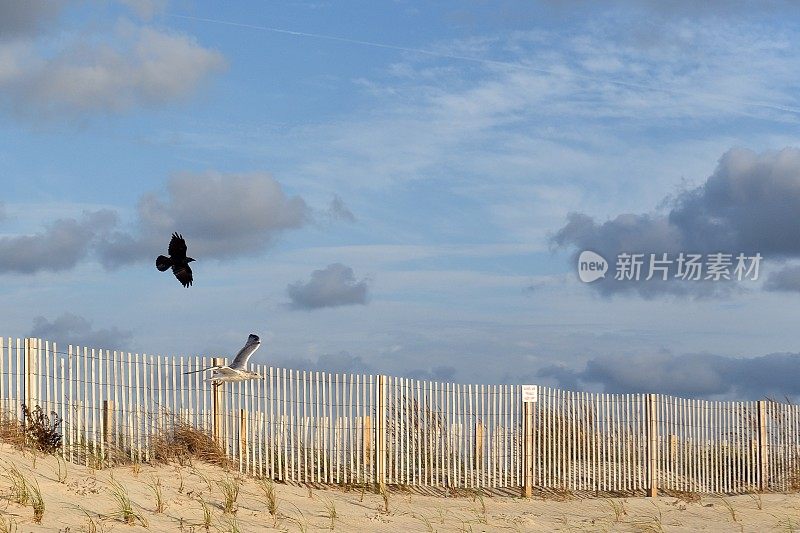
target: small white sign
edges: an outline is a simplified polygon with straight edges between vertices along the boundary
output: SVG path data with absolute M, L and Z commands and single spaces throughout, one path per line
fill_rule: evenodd
M 538 402 L 538 385 L 521 385 L 522 397 L 522 403 Z

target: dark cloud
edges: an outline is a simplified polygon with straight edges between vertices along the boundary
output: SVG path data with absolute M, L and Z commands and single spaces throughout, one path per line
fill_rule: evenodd
M 62 119 L 79 119 L 91 115 L 123 112 L 136 107 L 155 107 L 178 100 L 192 93 L 207 77 L 225 68 L 225 60 L 219 52 L 202 47 L 189 36 L 145 27 L 128 28 L 115 34 L 114 43 L 97 43 L 98 37 L 86 42 L 66 43 L 52 55 L 43 56 L 34 42 L 8 44 L 0 52 L 7 66 L 0 75 L 0 101 L 17 116 L 39 120 Z
M 661 393 L 684 397 L 755 399 L 766 397 L 782 398 L 800 396 L 800 382 L 796 378 L 800 370 L 800 353 L 776 353 L 750 358 L 733 358 L 710 354 L 694 354 L 674 355 L 665 352 L 653 355 L 635 356 L 607 356 L 594 358 L 587 361 L 583 369 L 574 370 L 561 366 L 552 366 L 541 369 L 538 376 L 553 378 L 561 387 L 579 390 L 599 385 L 604 392 L 615 393 Z
M 62 0 L 0 0 L 0 41 L 7 39 L 30 35 L 40 32 L 46 24 L 54 20 L 59 14 L 64 4 Z
M 328 307 L 359 304 L 364 305 L 367 300 L 368 285 L 366 280 L 356 281 L 352 268 L 339 263 L 329 264 L 325 269 L 312 271 L 311 279 L 307 282 L 298 282 L 288 285 L 287 292 L 291 300 L 291 307 L 295 309 L 310 310 Z
M 114 327 L 103 329 L 93 329 L 91 322 L 84 317 L 67 312 L 51 321 L 41 316 L 34 318 L 33 327 L 28 336 L 56 342 L 61 346 L 70 344 L 92 348 L 111 349 L 118 349 L 125 348 L 125 344 L 131 340 L 132 332 Z
M 293 358 L 276 361 L 274 367 L 299 370 L 322 371 L 335 373 L 358 374 L 371 374 L 386 373 L 381 369 L 377 368 L 359 356 L 355 356 L 345 351 L 337 353 L 320 355 L 316 360 L 309 358 Z M 455 380 L 456 369 L 450 365 L 433 366 L 429 369 L 415 369 L 404 371 L 400 371 L 399 375 L 413 379 L 432 381 L 451 382 Z
M 540 11 L 542 6 L 556 12 L 574 13 L 578 11 L 585 16 L 590 14 L 607 13 L 612 10 L 618 14 L 623 14 L 630 18 L 645 15 L 656 16 L 663 19 L 691 17 L 703 17 L 726 18 L 745 16 L 751 19 L 756 15 L 773 15 L 786 10 L 792 10 L 795 6 L 788 0 L 764 0 L 757 3 L 758 9 L 754 10 L 755 3 L 750 0 L 711 0 L 704 2 L 698 2 L 691 0 L 673 0 L 669 2 L 665 2 L 658 0 L 612 0 L 604 3 L 600 6 L 593 2 L 586 0 L 546 0 L 538 6 Z
M 610 262 L 610 274 L 591 285 L 606 295 L 622 291 L 635 291 L 646 297 L 664 293 L 710 294 L 730 290 L 732 284 L 677 281 L 671 278 L 663 283 L 659 280 L 622 282 L 612 279 L 616 255 L 622 252 L 652 254 L 668 253 L 673 260 L 679 252 L 708 254 L 720 252 L 751 255 L 761 253 L 764 258 L 780 260 L 800 256 L 800 239 L 796 238 L 800 216 L 800 149 L 786 148 L 780 151 L 770 151 L 759 154 L 745 149 L 732 149 L 722 156 L 714 173 L 700 186 L 664 200 L 667 211 L 647 214 L 623 214 L 600 224 L 586 214 L 572 213 L 565 224 L 551 239 L 552 245 L 578 250 L 594 250 Z
M 327 213 L 327 217 L 332 221 L 340 221 L 352 223 L 356 222 L 356 218 L 347 206 L 339 196 L 334 196 L 329 206 Z
M 373 374 L 377 371 L 359 356 L 355 356 L 345 351 L 333 354 L 325 354 L 321 355 L 315 360 L 304 358 L 293 358 L 276 362 L 275 366 L 281 368 L 330 372 L 335 373 Z
M 144 195 L 139 202 L 137 220 L 133 232 L 117 232 L 107 235 L 98 247 L 101 262 L 109 269 L 138 261 L 149 261 L 165 250 L 171 233 L 175 231 L 182 233 L 186 239 L 192 256 L 199 260 L 208 258 L 225 259 L 256 255 L 262 252 L 280 232 L 303 226 L 308 220 L 308 207 L 302 199 L 296 196 L 287 196 L 278 182 L 268 173 L 224 174 L 210 172 L 203 174 L 184 174 L 170 179 L 165 196 L 152 193 Z
M 772 273 L 768 277 L 764 285 L 764 289 L 771 291 L 787 291 L 800 292 L 800 265 L 791 265 Z
M 455 381 L 456 368 L 448 365 L 443 365 L 441 366 L 437 366 L 427 370 L 423 369 L 415 369 L 403 372 L 403 376 L 413 379 L 432 381 L 449 382 Z
M 87 212 L 79 219 L 70 218 L 57 220 L 49 224 L 42 233 L 0 238 L 0 273 L 12 273 L 32 274 L 42 271 L 61 271 L 70 269 L 89 254 L 92 244 L 103 234 L 110 230 L 117 223 L 117 216 L 113 211 L 102 210 L 94 212 Z

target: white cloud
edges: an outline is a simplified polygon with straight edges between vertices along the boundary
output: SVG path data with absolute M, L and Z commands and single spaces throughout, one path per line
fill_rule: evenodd
M 136 107 L 154 107 L 180 100 L 193 93 L 205 80 L 225 67 L 225 60 L 219 52 L 202 47 L 192 38 L 184 34 L 122 24 L 113 34 L 113 43 L 98 36 L 84 40 L 64 40 L 48 44 L 32 41 L 22 41 L 0 44 L 0 102 L 17 116 L 35 120 L 78 119 L 97 114 L 112 114 L 124 112 Z
M 165 250 L 172 232 L 181 232 L 187 241 L 191 255 L 199 260 L 204 258 L 227 259 L 257 255 L 262 252 L 279 232 L 303 226 L 308 220 L 309 211 L 305 201 L 297 196 L 288 196 L 280 184 L 270 174 L 263 172 L 232 174 L 209 172 L 201 174 L 187 173 L 175 176 L 167 183 L 166 194 L 148 193 L 142 196 L 139 202 L 136 223 L 130 232 L 119 231 L 108 236 L 98 246 L 102 262 L 109 268 L 143 260 L 149 260 Z

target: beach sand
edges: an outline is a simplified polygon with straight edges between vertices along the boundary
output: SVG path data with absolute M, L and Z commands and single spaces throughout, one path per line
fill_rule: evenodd
M 274 483 L 278 509 L 275 517 L 269 514 L 262 482 L 242 476 L 235 514 L 224 513 L 221 482 L 234 481 L 238 474 L 196 461 L 192 465 L 126 466 L 96 470 L 67 462 L 65 479 L 59 483 L 59 461 L 53 456 L 34 455 L 0 443 L 0 513 L 3 521 L 0 531 L 61 531 L 66 532 L 89 531 L 206 531 L 201 499 L 212 513 L 208 531 L 357 531 L 361 532 L 456 531 L 800 531 L 800 494 L 766 494 L 758 496 L 704 496 L 693 502 L 674 497 L 644 498 L 572 498 L 561 501 L 536 497 L 529 500 L 507 496 L 438 497 L 395 491 L 388 496 L 388 513 L 381 495 L 355 488 L 348 491 L 338 487 L 311 488 Z M 38 483 L 46 509 L 40 525 L 33 522 L 33 506 L 13 503 L 11 473 L 14 468 L 30 483 Z M 132 526 L 124 522 L 113 494 L 113 481 L 126 490 L 132 503 L 132 510 L 146 522 L 147 530 L 137 517 Z M 152 485 L 160 482 L 165 510 L 158 514 Z

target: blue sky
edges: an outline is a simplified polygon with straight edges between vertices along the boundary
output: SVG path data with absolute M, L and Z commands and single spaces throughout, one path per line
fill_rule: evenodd
M 22 3 L 0 1 L 0 176 L 4 185 L 0 223 L 0 294 L 4 336 L 38 334 L 65 344 L 73 341 L 154 354 L 231 353 L 253 331 L 264 338 L 258 361 L 338 371 L 363 371 L 467 382 L 530 382 L 606 391 L 652 390 L 707 397 L 800 394 L 800 386 L 775 377 L 799 370 L 796 321 L 800 283 L 792 223 L 800 213 L 798 21 L 789 4 L 736 2 L 697 3 L 471 2 L 184 2 L 163 0 Z M 746 252 L 765 250 L 761 279 L 707 291 L 670 283 L 664 290 L 602 290 L 577 280 L 573 254 L 584 246 L 613 253 L 633 243 L 643 251 L 678 251 L 683 246 Z M 194 258 L 195 285 L 187 290 L 153 267 L 173 231 L 184 233 Z M 575 212 L 591 220 L 578 234 L 567 223 Z M 769 369 L 754 385 L 750 366 Z

